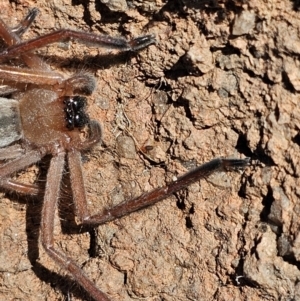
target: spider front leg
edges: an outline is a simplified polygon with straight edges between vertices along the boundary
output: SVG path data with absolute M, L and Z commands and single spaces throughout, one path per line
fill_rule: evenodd
M 240 159 L 216 158 L 184 174 L 177 179 L 164 186 L 145 193 L 138 197 L 119 204 L 98 214 L 93 215 L 84 221 L 85 224 L 102 224 L 116 219 L 141 209 L 148 207 L 170 196 L 174 193 L 190 185 L 191 184 L 216 172 L 245 168 L 246 165 L 248 165 L 250 158 Z
M 83 179 L 81 167 L 81 157 L 79 152 L 75 151 L 68 154 L 68 160 L 70 172 L 71 183 L 77 216 L 80 222 L 84 224 L 90 224 L 99 225 L 113 220 L 152 205 L 168 197 L 174 193 L 186 187 L 200 179 L 206 177 L 215 172 L 232 170 L 237 169 L 242 169 L 248 165 L 250 158 L 240 159 L 218 158 L 212 160 L 188 172 L 181 176 L 176 180 L 163 187 L 161 187 L 145 193 L 138 197 L 119 204 L 109 209 L 105 209 L 101 213 L 90 215 L 87 208 L 87 203 Z
M 138 37 L 134 39 L 128 41 L 123 38 L 118 38 L 104 35 L 100 35 L 92 33 L 83 32 L 67 29 L 62 29 L 57 31 L 47 34 L 43 36 L 17 44 L 15 43 L 0 53 L 0 59 L 4 59 L 17 56 L 23 53 L 26 53 L 48 45 L 54 43 L 69 40 L 75 40 L 84 44 L 93 45 L 97 47 L 104 47 L 112 49 L 116 49 L 122 51 L 136 51 L 146 47 L 156 42 L 155 36 L 151 34 Z
M 12 66 L 0 66 L 0 76 L 3 80 L 0 82 L 3 84 L 12 85 L 21 89 L 21 87 L 26 88 L 26 84 L 43 85 L 48 86 L 48 89 L 57 92 L 61 96 L 78 94 L 89 95 L 93 92 L 96 86 L 95 78 L 87 73 L 78 73 L 71 77 L 66 79 L 60 74 L 55 72 L 31 69 L 21 68 Z
M 96 287 L 94 283 L 86 276 L 80 267 L 76 265 L 74 261 L 60 250 L 54 246 L 54 221 L 57 204 L 60 192 L 60 185 L 61 183 L 65 160 L 65 153 L 61 152 L 52 158 L 48 172 L 42 212 L 41 225 L 41 238 L 42 244 L 47 254 L 61 267 L 68 271 L 81 286 L 97 301 L 111 301 L 108 297 Z

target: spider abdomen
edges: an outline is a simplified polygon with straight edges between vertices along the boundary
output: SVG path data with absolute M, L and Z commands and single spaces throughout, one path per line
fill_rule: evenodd
M 12 143 L 18 140 L 22 137 L 22 132 L 21 128 L 20 115 L 18 105 L 18 101 L 12 99 L 4 98 L 0 97 L 0 148 L 7 146 Z

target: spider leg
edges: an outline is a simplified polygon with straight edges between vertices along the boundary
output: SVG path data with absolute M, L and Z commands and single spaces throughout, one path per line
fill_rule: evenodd
M 25 151 L 19 144 L 15 144 L 2 148 L 0 148 L 0 160 L 7 160 L 14 159 L 23 155 L 24 155 Z
M 51 258 L 62 267 L 66 269 L 83 288 L 97 301 L 111 301 L 108 297 L 96 287 L 92 281 L 88 279 L 81 269 L 76 265 L 74 261 L 61 251 L 54 246 L 54 238 L 53 234 L 54 230 L 54 221 L 56 209 L 60 191 L 60 187 L 65 161 L 65 153 L 61 152 L 52 158 L 50 164 L 47 176 L 47 180 L 45 192 L 41 223 L 41 238 L 44 249 Z
M 152 205 L 168 197 L 174 193 L 202 178 L 204 178 L 215 172 L 231 170 L 243 168 L 248 165 L 250 158 L 240 159 L 216 158 L 188 172 L 181 176 L 176 180 L 163 187 L 147 192 L 136 198 L 117 205 L 110 209 L 106 209 L 102 212 L 94 215 L 89 215 L 87 204 L 81 167 L 81 162 L 80 153 L 75 151 L 68 154 L 68 160 L 70 171 L 71 183 L 76 211 L 76 214 L 80 222 L 84 224 L 96 224 L 96 225 L 105 223 Z
M 84 183 L 81 164 L 81 152 L 73 150 L 75 151 L 68 152 L 67 156 L 70 173 L 71 186 L 75 207 L 75 214 L 78 219 L 79 223 L 84 223 L 84 221 L 89 219 L 90 215 L 87 208 L 87 202 Z
M 90 134 L 88 138 L 82 142 L 81 142 L 77 145 L 76 146 L 77 150 L 79 150 L 80 151 L 89 149 L 101 141 L 102 133 L 102 129 L 100 124 L 95 120 L 91 120 L 89 124 L 90 132 Z
M 0 167 L 0 186 L 4 188 L 21 193 L 26 194 L 36 195 L 40 192 L 36 185 L 24 184 L 10 179 L 10 176 L 14 173 L 27 167 L 28 166 L 33 164 L 39 161 L 46 155 L 47 151 L 44 149 L 38 151 L 34 150 L 27 153 L 18 158 L 15 159 L 4 164 Z
M 94 77 L 87 73 L 79 73 L 65 80 L 61 74 L 52 71 L 34 70 L 35 69 L 22 68 L 11 66 L 0 66 L 0 78 L 4 79 L 0 83 L 7 85 L 7 89 L 11 89 L 15 88 L 19 89 L 26 88 L 26 84 L 45 85 L 49 86 L 48 90 L 49 89 L 57 91 L 63 91 L 63 95 L 68 95 L 80 94 L 89 95 L 95 90 L 96 84 Z M 4 89 L 2 93 L 0 89 L 0 95 L 5 94 L 5 92 L 10 91 Z
M 41 189 L 36 185 L 31 184 L 27 184 L 12 180 L 9 178 L 4 180 L 7 180 L 1 184 L 1 187 L 8 190 L 18 192 L 16 193 L 30 195 L 35 196 L 39 195 L 41 193 Z
M 58 87 L 58 89 L 63 89 L 65 95 L 72 95 L 79 94 L 90 95 L 95 90 L 96 84 L 95 78 L 91 75 L 87 73 L 83 72 L 80 72 L 65 80 Z
M 28 29 L 32 24 L 37 16 L 39 12 L 40 11 L 36 8 L 32 8 L 21 22 L 16 26 L 12 28 L 11 27 L 11 31 L 19 36 L 19 37 L 23 35 Z
M 90 215 L 87 208 L 87 203 L 84 183 L 81 164 L 81 155 L 80 151 L 91 148 L 93 146 L 101 140 L 102 134 L 101 125 L 96 121 L 91 119 L 90 124 L 90 137 L 81 144 L 83 145 L 79 145 L 74 149 L 70 150 L 67 155 L 68 163 L 70 174 L 71 185 L 75 207 L 76 215 L 79 219 L 79 223 L 83 223 L 83 221 L 89 219 Z
M 75 207 L 76 215 L 79 219 L 79 223 L 81 223 L 85 220 L 89 219 L 90 215 L 87 208 L 87 203 L 84 183 L 81 164 L 81 155 L 80 151 L 86 149 L 90 148 L 101 140 L 102 135 L 101 130 L 101 125 L 97 121 L 91 120 L 90 125 L 90 132 L 91 134 L 89 138 L 83 142 L 81 146 L 79 144 L 76 149 L 70 150 L 67 155 L 69 169 L 70 173 L 71 187 L 73 195 Z
M 37 70 L 31 69 L 7 66 L 0 66 L 0 78 L 3 79 L 1 83 L 8 84 L 13 84 L 14 82 L 19 83 L 27 84 L 46 85 L 52 86 L 61 84 L 64 80 L 63 76 L 57 73 L 50 71 Z
M 31 24 L 34 20 L 37 14 L 37 10 L 33 8 L 29 13 L 25 19 L 16 27 L 18 29 L 11 29 L 5 24 L 0 17 L 0 36 L 4 41 L 7 45 L 12 47 L 22 42 L 18 34 L 22 35 L 22 31 L 26 31 Z M 27 65 L 28 67 L 33 68 L 39 70 L 45 70 L 52 71 L 49 65 L 43 61 L 43 60 L 33 53 L 16 52 L 21 57 Z M 17 56 L 15 54 L 11 56 Z
M 117 205 L 109 209 L 105 209 L 102 213 L 93 215 L 88 219 L 83 222 L 87 224 L 101 224 L 107 222 L 152 205 L 168 197 L 174 193 L 188 186 L 198 180 L 206 177 L 215 172 L 222 171 L 226 171 L 235 169 L 244 168 L 249 162 L 249 158 L 241 159 L 216 158 L 187 172 L 176 180 L 163 187 L 155 189 L 149 192 L 145 193 L 138 197 Z
M 28 52 L 48 45 L 54 43 L 62 41 L 71 40 L 76 40 L 84 44 L 93 45 L 99 47 L 106 47 L 112 49 L 116 49 L 122 51 L 136 51 L 146 47 L 156 42 L 154 35 L 146 35 L 138 37 L 129 41 L 123 38 L 112 37 L 104 35 L 100 35 L 92 33 L 84 32 L 77 31 L 68 29 L 62 29 L 21 43 L 15 43 L 0 53 L 0 59 L 18 56 L 23 53 L 27 53 Z
M 41 160 L 48 152 L 47 148 L 42 148 L 38 150 L 33 150 L 28 152 L 24 155 L 19 158 L 17 158 L 2 165 L 1 164 L 0 171 L 0 187 L 2 184 L 3 179 L 4 179 L 8 177 L 12 174 L 33 164 Z

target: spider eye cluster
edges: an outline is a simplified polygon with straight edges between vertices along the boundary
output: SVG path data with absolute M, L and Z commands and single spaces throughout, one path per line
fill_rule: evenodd
M 89 122 L 89 117 L 86 113 L 85 110 L 86 104 L 87 102 L 85 97 L 79 96 L 75 96 L 73 97 L 68 97 L 64 100 L 65 108 L 64 110 L 66 114 L 67 128 L 71 130 L 75 128 L 81 128 L 88 124 Z

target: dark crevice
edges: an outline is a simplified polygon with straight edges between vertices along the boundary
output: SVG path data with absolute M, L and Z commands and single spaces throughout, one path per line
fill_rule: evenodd
M 256 47 L 255 46 L 251 46 L 249 49 L 249 51 L 253 56 L 254 58 L 258 58 L 262 59 L 266 61 L 269 61 L 270 60 L 270 56 L 269 56 L 268 52 L 265 51 L 262 55 L 261 51 L 258 51 Z
M 275 164 L 272 158 L 266 154 L 264 149 L 262 147 L 260 143 L 259 144 L 257 148 L 254 153 L 255 153 L 256 157 L 259 161 L 263 163 L 267 166 L 274 166 Z M 255 159 L 254 157 L 253 159 Z
M 234 12 L 235 14 L 239 14 L 243 9 L 242 4 L 243 6 L 243 1 L 230 0 L 225 2 L 221 4 L 220 5 L 218 1 L 212 0 L 201 0 L 203 1 L 195 0 L 191 0 L 189 1 L 185 1 L 184 3 L 185 7 L 192 9 L 202 10 L 206 12 L 208 14 L 216 15 L 216 22 L 219 23 L 224 21 L 226 17 L 226 16 L 230 14 L 230 12 Z
M 189 210 L 189 214 L 194 214 L 195 213 L 195 209 L 193 203 L 191 207 Z
M 91 258 L 96 258 L 98 255 L 98 246 L 97 233 L 95 229 L 91 229 L 89 232 L 90 236 L 90 248 L 88 249 L 88 253 Z
M 252 157 L 253 155 L 253 154 L 248 145 L 248 142 L 245 135 L 243 134 L 239 134 L 239 136 L 235 147 L 238 151 L 240 153 L 246 156 L 247 157 Z
M 240 56 L 241 53 L 239 49 L 233 46 L 228 43 L 227 43 L 225 47 L 212 47 L 210 48 L 211 52 L 221 51 L 222 54 L 227 56 L 235 54 L 239 56 Z
M 239 261 L 235 269 L 235 273 L 230 275 L 230 276 L 232 283 L 238 287 L 248 286 L 253 288 L 257 287 L 257 283 L 254 282 L 244 276 L 244 266 L 245 260 L 244 260 L 248 252 L 247 248 L 245 248 L 247 239 L 245 238 L 245 234 L 244 230 L 245 230 L 247 226 L 248 216 L 249 213 L 244 213 L 245 221 L 242 225 L 242 227 L 243 231 L 240 231 L 238 235 L 241 246 L 238 251 L 239 257 Z M 251 252 L 254 252 L 253 248 Z
M 261 78 L 263 83 L 267 85 L 272 86 L 276 83 L 275 82 L 269 79 L 268 75 L 265 73 Z
M 189 229 L 193 228 L 193 226 L 191 218 L 188 216 L 186 218 L 186 225 L 187 229 Z
M 126 285 L 128 281 L 128 275 L 126 271 L 124 273 L 124 285 Z
M 300 262 L 296 260 L 294 256 L 287 255 L 289 256 L 282 256 L 283 260 L 288 263 L 297 267 L 298 270 L 300 270 Z
M 179 78 L 188 76 L 192 73 L 191 72 L 192 67 L 187 65 L 184 61 L 184 59 L 182 56 L 178 61 L 178 62 L 173 65 L 171 69 L 165 71 L 164 73 L 166 78 L 168 79 L 175 80 Z
M 294 87 L 290 81 L 286 72 L 282 72 L 282 78 L 283 86 L 284 88 L 292 93 L 295 93 L 296 92 Z
M 91 26 L 95 23 L 93 22 L 92 21 L 92 17 L 91 17 L 88 5 L 88 2 L 80 0 L 72 0 L 72 5 L 75 6 L 80 6 L 84 7 L 83 19 L 88 26 Z
M 186 195 L 182 195 L 177 193 L 175 195 L 177 199 L 177 200 L 176 204 L 178 208 L 182 211 L 183 211 L 186 216 L 185 218 L 186 228 L 189 229 L 193 228 L 193 225 L 192 220 L 190 216 L 191 215 L 195 213 L 194 205 L 192 203 L 192 205 L 189 209 L 187 208 L 184 200 L 186 197 Z
M 112 11 L 104 4 L 99 1 L 95 1 L 95 7 L 96 11 L 100 12 L 101 18 L 101 24 L 114 23 L 122 23 L 123 19 L 127 17 L 125 13 L 121 12 Z M 89 23 L 92 18 L 89 15 L 89 10 L 90 10 L 88 6 L 89 4 L 90 3 L 84 0 L 73 0 L 71 4 L 75 6 L 82 5 L 84 8 L 84 15 L 85 19 L 89 20 Z
M 277 103 L 274 111 L 274 112 L 276 120 L 277 122 L 279 119 L 280 115 L 280 111 Z
M 187 208 L 186 207 L 184 200 L 180 199 L 181 198 L 177 198 L 177 200 L 176 204 L 179 209 L 183 211 Z
M 265 222 L 269 222 L 268 216 L 269 216 L 271 209 L 272 204 L 274 201 L 274 199 L 271 187 L 269 185 L 267 194 L 264 198 L 263 196 L 262 204 L 264 207 L 261 213 L 260 212 L 260 217 L 261 221 Z
M 230 276 L 232 283 L 234 283 L 234 285 L 241 287 L 246 286 L 254 288 L 257 287 L 256 283 L 253 282 L 243 276 L 244 272 L 243 271 L 244 261 L 243 257 L 240 257 L 239 262 L 235 270 L 235 273 L 231 275 Z
M 300 134 L 298 131 L 298 134 L 292 138 L 292 141 L 300 146 Z
M 241 184 L 240 188 L 238 192 L 238 196 L 244 199 L 246 198 L 246 193 L 247 185 L 249 184 L 245 178 L 243 178 L 243 180 Z
M 185 111 L 185 116 L 190 120 L 193 122 L 194 121 L 194 117 L 193 117 L 191 112 L 190 109 L 189 102 L 182 98 L 179 98 L 175 103 L 174 101 L 173 105 L 175 108 L 182 107 L 183 107 Z
M 291 1 L 293 4 L 293 9 L 296 11 L 300 11 L 300 0 L 291 0 Z
M 195 209 L 193 203 L 189 210 L 188 214 L 189 214 L 186 218 L 186 225 L 187 229 L 189 229 L 193 228 L 193 225 L 192 220 L 190 216 L 191 214 L 192 216 L 195 212 Z
M 257 248 L 258 246 L 261 242 L 262 238 L 260 237 L 256 238 L 255 237 L 253 241 L 254 243 L 254 244 L 250 250 L 250 254 L 253 255 L 255 255 L 256 259 L 259 260 L 259 257 L 257 252 Z
M 243 72 L 247 74 L 252 78 L 257 78 L 258 77 L 252 70 L 244 68 L 243 71 Z
M 209 36 L 209 29 L 207 27 L 205 20 L 199 20 L 199 22 L 197 22 L 197 25 L 200 33 L 201 33 L 205 36 L 207 36 L 205 37 Z
M 243 68 L 243 72 L 247 74 L 252 78 L 260 78 L 264 84 L 265 83 L 267 85 L 274 85 L 274 82 L 269 79 L 267 75 L 268 74 L 265 74 L 262 76 L 259 75 L 254 73 L 252 70 L 245 68 Z
M 277 238 L 277 244 L 278 256 L 281 256 L 285 262 L 290 263 L 288 264 L 296 266 L 300 271 L 300 263 L 295 257 L 292 247 L 293 244 L 292 239 L 291 237 L 287 237 L 283 234 L 283 230 L 282 227 L 278 227 L 279 229 L 277 233 L 276 232 Z
M 154 21 L 166 21 L 166 20 L 170 22 L 170 20 L 165 16 L 168 16 L 169 13 L 172 13 L 177 14 L 178 17 L 185 17 L 188 15 L 187 14 L 184 10 L 184 6 L 181 0 L 170 0 L 156 13 L 154 13 L 152 17 Z M 176 23 L 174 22 L 170 24 L 172 25 L 170 26 L 176 26 Z
M 241 153 L 248 157 L 251 157 L 252 160 L 258 160 L 268 166 L 275 166 L 274 162 L 271 157 L 267 154 L 265 149 L 262 146 L 261 142 L 259 142 L 256 149 L 252 152 L 248 145 L 248 142 L 245 134 L 240 134 L 240 130 L 233 128 L 234 131 L 239 134 L 239 137 L 236 145 L 236 149 Z M 260 135 L 262 141 L 264 134 L 263 132 L 264 128 L 260 126 Z

